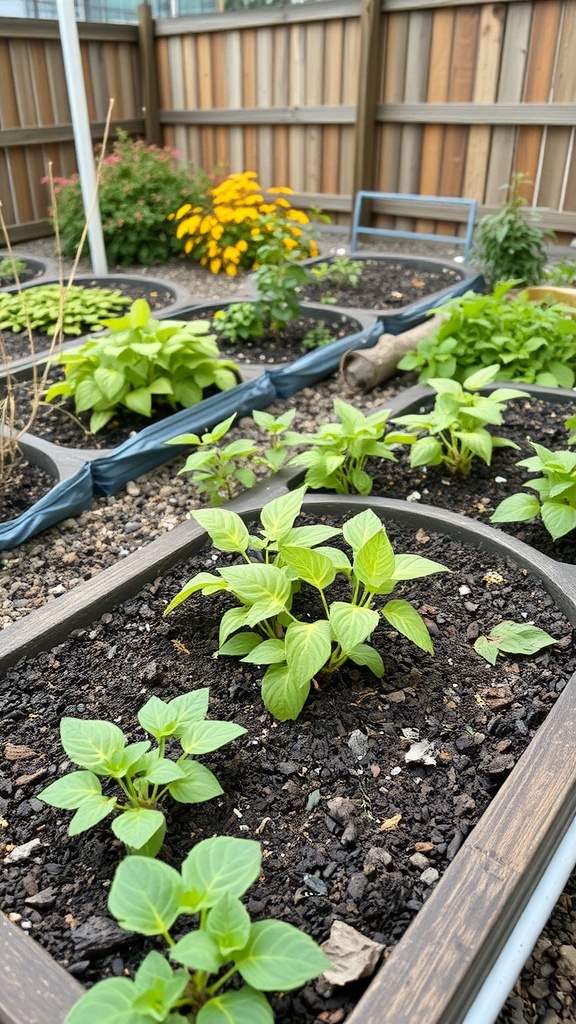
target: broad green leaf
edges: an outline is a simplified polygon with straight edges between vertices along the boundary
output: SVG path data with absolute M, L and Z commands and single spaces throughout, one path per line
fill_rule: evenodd
M 39 793 L 37 797 L 52 806 L 73 811 L 82 804 L 87 797 L 103 795 L 100 781 L 96 775 L 88 771 L 79 771 L 70 773 L 56 780 Z
M 146 783 L 157 785 L 165 785 L 178 779 L 183 777 L 184 774 L 181 767 L 176 763 L 168 758 L 161 758 L 156 760 L 156 763 L 146 772 L 144 776 Z
M 487 385 L 493 383 L 500 368 L 499 364 L 492 364 L 477 371 L 464 380 L 463 387 L 469 390 L 478 390 Z
M 206 922 L 206 930 L 216 942 L 224 960 L 229 959 L 232 952 L 244 947 L 249 938 L 251 921 L 246 909 L 238 898 L 225 893 L 215 905 L 209 910 Z
M 148 418 L 152 415 L 152 399 L 149 389 L 145 387 L 140 387 L 126 394 L 124 400 L 125 405 L 132 411 Z
M 308 583 L 317 589 L 324 591 L 334 580 L 336 571 L 332 562 L 328 557 L 312 549 L 281 545 L 280 552 L 282 558 L 301 580 Z
M 243 632 L 235 635 L 225 642 L 218 650 L 218 655 L 236 656 L 241 657 L 245 655 L 249 655 L 251 651 L 260 646 L 262 642 L 260 636 L 253 632 Z
M 85 798 L 76 811 L 70 822 L 68 830 L 70 836 L 77 835 L 99 823 L 113 811 L 116 809 L 117 803 L 115 797 L 108 797 L 96 794 Z
M 417 440 L 410 448 L 410 467 L 415 468 L 427 465 L 438 465 L 442 462 L 443 454 L 443 450 L 441 442 L 436 438 L 432 436 L 425 436 Z
M 196 1024 L 274 1024 L 274 1015 L 272 1009 L 265 996 L 246 985 L 240 989 L 228 991 L 213 997 L 199 1010 L 196 1020 Z
M 344 653 L 349 655 L 358 645 L 363 643 L 376 629 L 380 618 L 378 612 L 368 608 L 362 608 L 346 602 L 333 602 L 330 606 L 330 624 L 335 639 L 340 645 Z
M 354 552 L 358 551 L 370 538 L 382 530 L 382 522 L 370 508 L 358 514 L 344 524 L 342 531 L 345 539 L 352 548 Z
M 261 514 L 261 521 L 265 535 L 270 541 L 280 541 L 292 528 L 295 520 L 299 514 L 306 491 L 306 487 L 300 487 L 266 504 L 263 508 Z
M 170 958 L 183 965 L 190 970 L 200 970 L 213 975 L 218 972 L 225 959 L 221 954 L 216 940 L 205 932 L 196 930 L 189 933 L 177 942 L 170 950 Z
M 319 524 L 313 524 L 308 526 L 294 527 L 285 534 L 282 539 L 282 545 L 294 546 L 311 548 L 325 541 L 342 534 L 342 530 L 338 528 L 330 527 Z
M 183 994 L 189 982 L 189 976 L 187 972 L 182 970 L 174 970 L 167 961 L 159 952 L 151 951 L 145 958 L 135 974 L 134 983 L 138 996 L 135 1002 L 135 1008 L 143 1011 L 147 1010 L 154 1019 L 160 1022 L 166 1021 L 168 1015 L 171 1009 Z
M 533 495 L 519 493 L 511 496 L 505 499 L 499 504 L 490 518 L 490 522 L 517 522 L 531 519 L 540 514 L 540 504 L 537 498 Z
M 421 556 L 409 554 L 400 554 L 395 556 L 395 561 L 394 570 L 391 577 L 394 581 L 409 580 L 420 578 L 434 574 L 438 572 L 451 572 L 449 568 L 432 560 Z
M 369 473 L 364 470 L 359 468 L 351 469 L 349 476 L 350 482 L 354 490 L 357 494 L 365 496 L 371 493 L 373 485 L 373 480 Z
M 167 785 L 170 795 L 178 802 L 190 804 L 203 802 L 221 794 L 223 791 L 218 781 L 212 772 L 202 764 L 189 760 L 184 760 L 179 762 L 185 777 Z
M 108 909 L 124 929 L 146 935 L 158 935 L 167 933 L 182 910 L 180 908 L 183 891 L 182 880 L 179 873 L 172 867 L 162 862 L 151 858 L 133 855 L 120 862 L 111 885 L 108 901 Z
M 544 525 L 554 540 L 564 536 L 576 528 L 576 508 L 560 502 L 552 501 L 543 501 L 540 512 Z
M 298 622 L 291 621 L 286 631 L 284 643 L 289 674 L 299 687 L 308 685 L 312 679 L 324 666 L 330 658 L 332 648 L 330 623 L 325 619 L 310 623 Z
M 546 646 L 554 645 L 557 641 L 545 631 L 538 627 L 527 623 L 519 623 L 509 620 L 504 620 L 492 629 L 489 634 L 489 638 L 496 641 L 499 648 L 502 652 L 529 655 L 534 654 Z
M 384 664 L 381 655 L 373 648 L 367 644 L 358 644 L 353 650 L 348 653 L 348 659 L 358 665 L 368 667 L 377 678 L 381 678 L 384 674 Z
M 137 993 L 134 982 L 127 978 L 108 978 L 87 991 L 69 1012 L 66 1017 L 64 1024 L 96 1024 L 96 1022 L 106 1022 L 106 1024 L 150 1024 L 150 1015 L 133 1009 L 133 1003 L 137 997 Z
M 146 808 L 131 808 L 120 813 L 112 822 L 112 829 L 117 838 L 127 846 L 137 850 L 144 846 L 165 824 L 165 819 L 162 811 Z
M 236 723 L 224 721 L 204 721 L 194 723 L 187 728 L 180 738 L 183 751 L 188 755 L 195 756 L 216 750 L 241 735 L 245 734 L 247 730 Z
M 278 567 L 263 563 L 253 563 L 245 565 L 228 567 L 221 570 L 222 577 L 226 580 L 234 594 L 243 602 L 253 605 L 257 603 L 270 609 L 266 617 L 275 615 L 284 608 L 291 595 L 291 583 L 283 571 Z M 247 624 L 252 626 L 257 623 L 252 618 L 252 612 L 248 611 Z
M 228 552 L 245 552 L 249 542 L 249 533 L 240 516 L 230 510 L 212 508 L 194 511 L 192 514 L 201 527 L 207 531 L 217 549 Z
M 146 703 L 139 711 L 137 717 L 140 724 L 146 731 L 158 739 L 172 735 L 174 729 L 178 720 L 176 709 L 155 695 L 152 695 Z
M 273 920 L 266 920 L 252 924 L 248 943 L 234 958 L 239 972 L 247 983 L 254 988 L 261 991 L 292 989 L 315 977 L 330 966 L 330 962 L 317 944 L 308 936 L 293 926 L 284 922 Z
M 426 625 L 420 615 L 413 606 L 406 601 L 400 600 L 393 600 L 388 602 L 382 610 L 382 614 L 392 626 L 423 650 L 431 654 L 434 654 L 432 641 Z
M 193 577 L 175 596 L 169 603 L 163 613 L 164 617 L 195 593 L 201 590 L 207 593 L 213 593 L 219 590 L 226 590 L 228 586 L 226 582 L 219 576 L 206 572 L 200 572 Z
M 395 565 L 395 558 L 393 550 L 385 531 L 381 529 L 379 533 L 372 535 L 355 553 L 353 564 L 353 573 L 369 591 L 375 591 L 382 587 L 391 579 Z
M 252 651 L 245 656 L 242 660 L 247 663 L 262 665 L 276 664 L 285 661 L 285 645 L 283 640 L 272 638 L 267 640 L 263 640 L 253 647 Z M 253 636 L 256 634 L 249 634 Z
M 70 760 L 101 775 L 109 775 L 109 765 L 119 758 L 125 746 L 125 738 L 120 728 L 114 724 L 103 720 L 86 720 L 69 717 L 63 717 L 60 724 L 60 732 L 62 745 Z
M 352 568 L 351 563 L 346 553 L 336 548 L 325 546 L 320 546 L 315 550 L 319 553 L 330 559 L 336 571 L 345 573 L 346 575 L 350 575 Z
M 310 688 L 310 682 L 299 685 L 291 674 L 287 664 L 273 664 L 267 669 L 262 682 L 262 697 L 265 705 L 278 721 L 296 720 L 302 709 L 308 696 Z
M 121 395 L 125 385 L 125 378 L 123 373 L 118 370 L 111 369 L 101 366 L 94 371 L 94 379 L 102 393 L 110 403 L 115 403 Z
M 480 429 L 474 432 L 457 431 L 456 435 L 461 444 L 466 446 L 473 454 L 480 458 L 488 465 L 490 465 L 493 447 L 491 435 L 486 430 Z
M 494 640 L 490 640 L 487 636 L 483 635 L 477 638 L 474 643 L 474 648 L 477 653 L 492 665 L 496 663 L 498 652 L 498 645 Z
M 219 640 L 220 650 L 229 636 L 236 631 L 247 625 L 248 608 L 244 607 L 236 607 L 227 610 L 221 618 L 219 630 Z
M 172 699 L 169 703 L 170 710 L 177 715 L 178 725 L 173 734 L 178 737 L 182 731 L 194 722 L 201 721 L 205 719 L 208 710 L 209 694 L 209 687 L 200 687 L 200 688 L 183 693 Z
M 186 912 L 193 913 L 203 908 L 209 908 L 215 905 L 225 893 L 240 898 L 259 876 L 261 865 L 261 847 L 257 841 L 225 836 L 216 836 L 197 843 L 189 853 L 182 865 L 182 878 L 186 893 Z

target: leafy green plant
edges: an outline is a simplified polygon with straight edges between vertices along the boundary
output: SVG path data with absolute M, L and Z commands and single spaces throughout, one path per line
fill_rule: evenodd
M 334 340 L 333 335 L 325 324 L 320 324 L 307 332 L 301 342 L 301 348 L 305 351 L 313 350 L 331 343 Z
M 324 261 L 308 268 L 313 279 L 318 285 L 333 284 L 339 288 L 358 285 L 361 279 L 363 271 L 362 261 L 343 256 L 335 256 L 329 261 Z M 322 301 L 334 301 L 333 297 L 329 296 Z
M 506 404 L 511 400 L 528 396 L 526 392 L 503 387 L 482 396 L 479 390 L 494 382 L 500 368 L 498 363 L 478 371 L 466 379 L 462 385 L 453 380 L 444 378 L 430 379 L 427 383 L 438 393 L 433 407 L 428 413 L 403 415 L 395 418 L 393 422 L 406 426 L 417 434 L 425 434 L 414 442 L 410 450 L 410 463 L 411 467 L 443 465 L 452 473 L 464 477 L 469 474 L 474 456 L 490 465 L 494 449 L 498 447 L 510 447 L 518 449 L 518 445 L 508 439 L 491 434 L 487 426 L 500 425 Z
M 576 260 L 561 260 L 546 268 L 543 274 L 543 281 L 559 286 L 570 287 L 576 283 Z
M 0 279 L 7 280 L 15 280 L 18 275 L 26 269 L 26 262 L 16 258 L 7 257 L 0 259 Z
M 222 336 L 234 344 L 269 334 L 277 336 L 287 324 L 300 316 L 302 310 L 297 288 L 307 280 L 307 273 L 304 268 L 284 257 L 279 262 L 262 264 L 255 272 L 257 299 L 252 302 L 231 303 L 226 309 L 220 310 L 215 314 L 215 326 Z
M 178 406 L 187 407 L 201 401 L 205 389 L 212 386 L 225 391 L 237 384 L 237 366 L 233 362 L 222 360 L 208 321 L 202 320 L 188 321 L 156 320 L 144 299 L 134 301 L 126 317 L 103 321 L 109 332 L 106 336 L 90 339 L 79 349 L 61 356 L 67 378 L 48 389 L 46 396 L 48 402 L 58 397 L 74 396 L 77 413 L 91 409 L 90 430 L 94 433 L 103 428 L 121 406 L 149 418 L 155 404 L 164 402 L 174 409 Z
M 218 836 L 197 843 L 183 862 L 180 872 L 165 863 L 136 856 L 125 859 L 118 867 L 109 892 L 108 909 L 123 929 L 147 936 L 161 936 L 168 945 L 168 958 L 179 966 L 175 969 L 158 951 L 149 952 L 133 978 L 111 978 L 100 982 L 88 991 L 66 1016 L 65 1024 L 89 1024 L 124 1020 L 130 1024 L 146 1024 L 150 1021 L 188 1024 L 273 1024 L 273 1012 L 263 992 L 296 988 L 328 968 L 331 963 L 313 939 L 288 923 L 272 919 L 252 922 L 241 898 L 261 872 L 261 844 L 252 840 Z M 182 915 L 197 917 L 197 926 L 175 942 L 169 931 Z M 243 980 L 240 988 L 227 989 L 226 984 L 237 974 Z
M 545 631 L 529 623 L 519 623 L 509 620 L 504 620 L 496 625 L 487 636 L 479 636 L 474 643 L 474 650 L 493 666 L 499 654 L 509 653 L 514 654 L 531 655 L 546 647 L 558 642 Z
M 197 592 L 209 595 L 225 590 L 240 603 L 224 613 L 220 625 L 218 655 L 240 656 L 244 662 L 268 666 L 262 681 L 262 700 L 278 720 L 296 719 L 305 704 L 313 679 L 321 672 L 328 676 L 348 661 L 367 666 L 378 678 L 385 672 L 381 655 L 367 642 L 383 617 L 392 627 L 431 655 L 434 649 L 427 627 L 416 609 L 405 599 L 388 600 L 376 610 L 377 599 L 391 594 L 399 581 L 410 580 L 449 570 L 437 562 L 411 554 L 395 555 L 381 520 L 369 509 L 353 517 L 340 529 L 318 524 L 295 527 L 306 489 L 302 487 L 263 506 L 259 534 L 254 536 L 236 513 L 226 509 L 207 509 L 191 514 L 208 533 L 216 549 L 239 554 L 246 563 L 218 569 L 218 575 L 204 571 L 193 577 L 169 603 L 165 615 Z M 301 589 L 316 591 L 324 611 L 320 619 L 299 618 L 293 606 L 294 595 Z M 330 601 L 329 589 L 339 573 L 348 579 L 348 601 Z M 342 534 L 352 553 L 352 560 L 340 549 L 324 545 L 324 541 Z
M 545 527 L 555 541 L 576 528 L 576 452 L 564 450 L 554 452 L 535 442 L 530 442 L 536 454 L 521 461 L 516 464 L 541 475 L 535 479 L 525 483 L 525 487 L 535 490 L 538 496 L 529 494 L 519 493 L 512 495 L 500 502 L 491 517 L 491 522 L 516 522 L 525 521 L 540 516 Z
M 572 387 L 575 381 L 576 359 L 576 321 L 573 309 L 560 303 L 532 302 L 525 292 L 511 299 L 506 298 L 515 282 L 509 281 L 497 286 L 492 295 L 480 295 L 470 291 L 433 311 L 443 315 L 446 319 L 430 336 L 420 342 L 416 350 L 407 353 L 397 365 L 403 370 L 418 370 L 420 383 L 427 383 L 430 378 L 447 377 L 462 381 L 482 367 L 500 363 L 497 379 L 522 381 L 550 386 Z
M 111 813 L 116 814 L 111 826 L 115 835 L 129 848 L 153 857 L 159 850 L 165 837 L 166 823 L 164 815 L 158 806 L 167 794 L 178 802 L 192 804 L 211 799 L 223 792 L 214 774 L 193 758 L 217 749 L 247 731 L 235 723 L 206 720 L 209 696 L 208 687 L 177 696 L 168 703 L 153 695 L 140 710 L 137 717 L 142 728 L 155 739 L 157 744 L 153 749 L 149 739 L 130 743 L 118 725 L 105 721 L 63 717 L 60 728 L 62 745 L 69 759 L 84 770 L 71 772 L 56 780 L 37 795 L 51 806 L 76 811 L 69 825 L 69 835 L 76 835 L 97 824 Z M 115 780 L 123 793 L 120 799 L 102 793 L 101 778 Z M 182 751 L 175 761 L 166 755 L 166 745 L 169 740 L 177 740 Z
M 480 267 L 489 286 L 513 278 L 527 285 L 537 284 L 541 279 L 547 259 L 546 238 L 554 238 L 553 232 L 543 231 L 533 223 L 534 212 L 530 223 L 522 209 L 528 205 L 520 192 L 520 186 L 529 182 L 524 174 L 518 173 L 512 176 L 511 183 L 502 187 L 507 190 L 507 197 L 500 210 L 494 214 L 486 215 L 479 221 L 475 232 L 472 258 Z
M 569 432 L 576 431 L 576 415 L 575 415 L 565 420 L 564 426 Z M 567 443 L 570 445 L 576 444 L 576 432 L 574 433 L 570 433 Z
M 140 140 L 133 140 L 121 129 L 117 129 L 118 138 L 109 155 L 103 158 L 100 170 L 98 194 L 107 259 L 111 265 L 147 265 L 165 261 L 181 251 L 175 228 L 168 218 L 171 210 L 186 200 L 196 203 L 203 201 L 211 185 L 209 177 L 202 171 L 193 176 L 190 167 L 182 163 L 176 150 L 148 145 Z M 80 244 L 85 218 L 79 177 L 76 173 L 71 178 L 55 178 L 56 195 L 53 216 L 57 219 L 63 255 L 74 256 Z
M 310 449 L 296 455 L 290 459 L 289 465 L 305 467 L 307 471 L 304 481 L 307 487 L 315 489 L 325 489 L 344 494 L 355 493 L 367 495 L 372 491 L 373 480 L 364 467 L 369 457 L 376 457 L 391 460 L 395 458 L 390 446 L 399 443 L 411 443 L 415 440 L 414 435 L 407 433 L 385 433 L 389 410 L 382 410 L 368 415 L 337 397 L 334 401 L 334 410 L 339 422 L 324 424 L 313 434 L 288 432 L 286 442 L 291 445 L 306 445 Z
M 86 288 L 74 285 L 63 288 L 58 284 L 46 284 L 24 289 L 16 293 L 0 292 L 0 330 L 9 330 L 16 333 L 25 331 L 29 325 L 32 330 L 51 335 L 56 331 L 61 321 L 63 335 L 77 336 L 88 329 L 101 327 L 106 319 L 129 304 L 130 300 L 118 291 L 102 288 Z
M 221 336 L 234 345 L 262 337 L 265 332 L 265 311 L 261 303 L 249 301 L 232 303 L 224 309 L 218 310 L 214 315 L 214 325 Z

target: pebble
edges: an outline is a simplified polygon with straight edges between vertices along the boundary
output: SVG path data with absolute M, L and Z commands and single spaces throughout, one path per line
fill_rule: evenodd
M 427 885 L 431 885 L 439 879 L 439 873 L 437 869 L 432 867 L 428 867 L 427 869 L 423 871 L 420 877 L 421 881 Z

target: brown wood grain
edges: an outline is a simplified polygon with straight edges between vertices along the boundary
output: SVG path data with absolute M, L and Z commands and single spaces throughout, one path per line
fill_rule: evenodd
M 408 37 L 409 17 L 406 13 L 390 14 L 385 20 L 386 29 L 381 100 L 385 103 L 403 102 L 404 94 L 404 72 Z M 399 170 L 402 134 L 400 128 L 396 125 L 383 124 L 380 134 L 380 144 L 377 156 L 377 190 L 388 192 L 400 192 Z M 384 218 L 378 217 L 376 223 L 380 228 L 394 228 L 394 220 L 388 216 Z
M 463 8 L 457 11 L 455 17 L 451 78 L 448 99 L 455 102 L 472 100 L 474 76 L 479 27 L 479 7 Z M 443 165 L 440 177 L 440 196 L 461 196 L 464 177 L 466 150 L 468 139 L 468 127 L 451 125 L 445 128 L 443 144 Z M 452 234 L 455 226 L 449 222 L 441 221 L 437 225 L 437 233 L 442 234 Z
M 450 10 L 440 10 L 434 12 L 430 45 L 427 98 L 428 103 L 446 102 L 448 98 L 452 50 L 452 40 L 454 28 L 454 12 Z M 422 194 L 434 196 L 438 194 L 443 151 L 444 129 L 442 125 L 428 123 L 423 127 L 421 171 L 418 191 Z M 432 232 L 435 228 L 434 222 L 427 219 L 417 219 L 416 229 L 423 232 Z
M 9 921 L 0 912 L 0 1024 L 57 1024 L 61 1024 L 66 1014 L 85 990 L 37 944 L 19 927 Z
M 497 94 L 504 28 L 505 8 L 500 2 L 484 5 L 480 14 L 478 47 L 477 51 L 474 86 L 472 98 L 475 104 L 484 103 L 494 104 Z M 462 191 L 463 197 L 483 201 L 484 196 L 492 133 L 491 128 L 486 125 L 472 125 L 469 130 L 465 169 Z
M 432 14 L 424 10 L 410 16 L 406 55 L 404 99 L 407 102 L 418 102 L 426 99 L 432 32 Z M 402 130 L 400 147 L 399 176 L 398 191 L 413 194 L 419 191 L 422 156 L 422 142 L 423 130 L 421 126 L 405 125 Z M 394 225 L 397 229 L 412 231 L 415 226 L 413 219 L 399 218 Z
M 516 102 L 521 101 L 532 17 L 532 3 L 524 0 L 507 6 L 502 51 L 497 100 L 501 102 Z M 517 129 L 512 127 L 495 127 L 492 132 L 491 145 L 484 192 L 484 200 L 487 204 L 500 206 L 505 196 L 502 186 L 506 185 L 510 180 L 513 168 L 514 152 Z
M 537 201 L 539 206 L 549 206 L 554 209 L 562 209 L 565 183 L 570 164 L 573 160 L 573 128 L 559 129 L 548 129 L 546 134 Z M 573 102 L 576 97 L 576 63 L 573 48 L 570 41 L 576 31 L 576 5 L 564 0 L 558 46 L 558 55 L 552 81 L 552 103 Z

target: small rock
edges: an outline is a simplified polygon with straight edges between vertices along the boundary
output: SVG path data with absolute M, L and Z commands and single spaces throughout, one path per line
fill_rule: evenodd
M 53 887 L 48 887 L 33 895 L 27 897 L 24 902 L 28 906 L 35 908 L 47 908 L 51 907 L 55 904 L 57 896 L 57 890 Z
M 29 859 L 35 850 L 42 846 L 40 838 L 36 837 L 28 842 L 19 846 L 16 846 L 5 858 L 5 863 L 15 863 Z
M 328 887 L 326 883 L 315 875 L 308 874 L 304 874 L 303 878 L 306 888 L 312 891 L 313 893 L 324 896 L 328 894 Z
M 110 919 L 96 915 L 92 915 L 82 924 L 77 927 L 71 934 L 77 955 L 81 957 L 85 956 L 89 957 L 102 955 L 123 945 L 132 937 L 132 933 L 126 931 Z
M 573 945 L 561 945 L 559 949 L 559 962 L 562 966 L 572 982 L 576 982 L 576 947 Z
M 141 493 L 141 488 L 133 481 L 128 481 L 126 485 L 126 492 L 129 496 L 138 497 Z
M 388 851 L 377 847 L 371 847 L 365 858 L 363 866 L 363 871 L 367 878 L 372 878 L 380 872 L 385 870 L 392 863 L 392 857 Z
M 140 530 L 143 524 L 139 521 L 130 521 L 125 524 L 124 528 L 124 532 L 128 534 L 132 534 Z
M 428 885 L 432 885 L 439 877 L 439 873 L 437 869 L 432 867 L 428 867 L 427 869 L 423 871 L 420 877 L 421 881 Z
M 327 801 L 328 810 L 332 818 L 342 824 L 347 824 L 355 814 L 357 809 L 354 801 L 350 798 L 337 796 Z
M 16 745 L 11 743 L 7 743 L 4 749 L 4 755 L 7 761 L 14 761 L 25 760 L 37 757 L 38 753 L 26 745 Z
M 354 730 L 350 736 L 348 742 L 348 746 L 356 758 L 361 759 L 366 755 L 368 748 L 368 737 L 359 730 Z
M 350 877 L 347 889 L 347 895 L 357 903 L 362 899 L 368 884 L 368 880 L 364 873 L 356 872 Z
M 501 754 L 492 759 L 484 769 L 489 776 L 498 776 L 506 773 L 512 770 L 515 764 L 514 757 L 510 754 Z
M 423 853 L 415 852 L 409 859 L 412 864 L 418 868 L 423 869 L 428 868 L 430 861 Z
M 354 821 L 350 821 L 346 826 L 341 837 L 341 844 L 345 849 L 354 845 L 357 837 L 357 829 Z
M 384 946 L 373 941 L 342 921 L 336 920 L 332 925 L 329 938 L 322 944 L 322 949 L 332 962 L 332 967 L 323 972 L 323 976 L 328 982 L 334 985 L 342 986 L 363 977 L 369 976 L 373 973 L 384 950 Z

